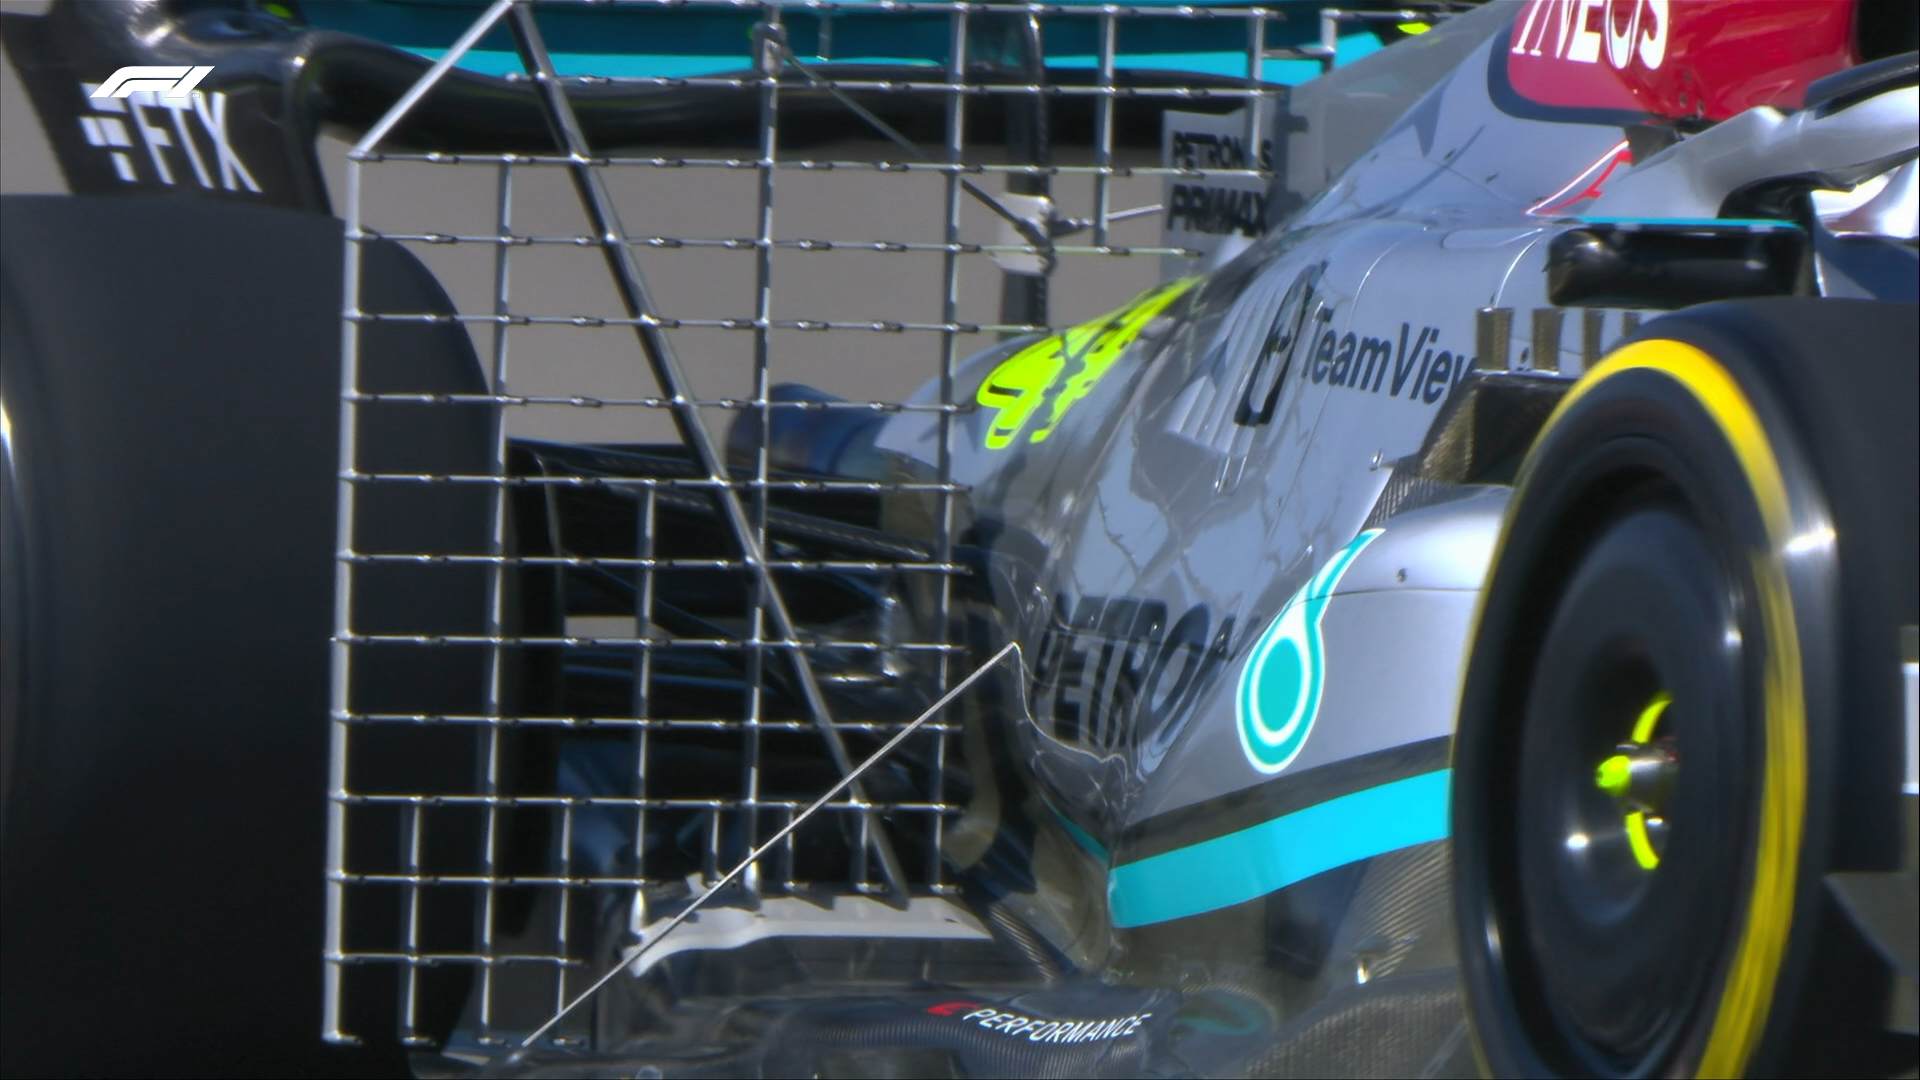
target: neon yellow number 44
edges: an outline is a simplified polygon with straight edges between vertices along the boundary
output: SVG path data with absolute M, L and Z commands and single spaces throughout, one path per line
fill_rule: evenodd
M 1029 434 L 1028 442 L 1044 442 L 1076 402 L 1089 394 L 1148 323 L 1199 280 L 1191 277 L 1154 288 L 1121 309 L 1025 347 L 998 365 L 984 381 L 975 398 L 983 406 L 996 410 L 985 436 L 986 449 L 1004 449 L 1014 442 L 1051 396 L 1051 405 L 1044 423 Z

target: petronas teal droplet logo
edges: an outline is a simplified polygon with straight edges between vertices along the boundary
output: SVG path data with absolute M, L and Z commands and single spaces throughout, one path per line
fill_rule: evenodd
M 1236 701 L 1237 725 L 1243 750 L 1250 764 L 1263 773 L 1277 773 L 1293 761 L 1304 746 L 1319 711 L 1325 679 L 1325 648 L 1321 624 L 1335 586 L 1359 553 L 1383 531 L 1366 530 L 1341 549 L 1292 596 L 1256 642 L 1241 675 Z

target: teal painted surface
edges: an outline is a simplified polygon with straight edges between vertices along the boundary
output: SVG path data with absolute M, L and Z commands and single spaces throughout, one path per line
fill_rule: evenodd
M 736 56 L 642 53 L 554 53 L 555 68 L 561 75 L 594 75 L 611 78 L 681 78 L 739 72 L 749 68 L 749 59 L 744 52 Z M 1246 64 L 1245 52 L 1137 53 L 1116 60 L 1117 70 L 1165 70 L 1234 77 L 1243 77 Z M 492 76 L 521 73 L 523 69 L 517 54 L 510 51 L 473 49 L 459 63 L 460 69 Z M 1318 61 L 1264 60 L 1262 78 L 1269 83 L 1299 84 L 1322 73 Z M 925 57 L 849 56 L 836 49 L 835 63 L 887 64 L 920 66 L 941 77 L 943 62 Z M 1364 42 L 1341 39 L 1340 64 L 1379 49 L 1378 41 L 1369 37 Z M 1048 56 L 1048 66 L 1060 69 L 1092 69 L 1098 66 L 1096 56 Z M 445 48 L 405 47 L 408 51 L 434 62 L 445 55 Z M 803 61 L 819 59 L 802 55 Z
M 1108 849 L 1058 809 L 1051 800 L 1043 798 L 1043 800 L 1077 845 L 1104 864 L 1110 862 L 1110 855 Z
M 562 75 L 593 75 L 610 78 L 683 78 L 742 72 L 750 66 L 745 53 L 736 58 L 696 55 L 637 53 L 554 53 L 554 68 Z M 517 54 L 512 52 L 476 49 L 469 51 L 458 66 L 463 70 L 494 76 L 523 73 L 524 69 Z M 895 57 L 861 57 L 857 62 L 925 66 L 936 80 L 941 77 L 939 65 L 933 60 Z M 411 52 L 435 62 L 446 54 L 447 49 L 407 48 Z
M 1450 770 L 1438 770 L 1347 795 L 1204 842 L 1113 868 L 1109 875 L 1109 900 L 1114 926 L 1123 928 L 1148 925 L 1196 915 L 1256 899 L 1325 871 L 1402 848 L 1447 837 Z
M 543 8 L 538 14 L 543 34 L 561 75 L 672 78 L 738 72 L 750 69 L 749 36 L 759 13 L 692 9 L 664 10 L 637 5 L 579 9 Z M 1125 70 L 1168 70 L 1239 78 L 1246 76 L 1245 23 L 1237 18 L 1183 19 L 1169 15 L 1119 20 L 1116 65 Z M 415 3 L 365 0 L 349 3 L 307 3 L 302 10 L 311 25 L 373 39 L 437 61 L 483 7 L 481 3 Z M 950 30 L 945 13 L 868 15 L 852 12 L 834 18 L 830 59 L 835 62 L 944 66 Z M 1062 69 L 1088 69 L 1097 66 L 1096 21 L 1062 14 L 1047 22 L 1047 65 Z M 497 27 L 461 60 L 461 69 L 495 76 L 522 71 L 508 31 Z M 1317 43 L 1319 3 L 1285 0 L 1276 6 L 1302 8 L 1301 16 L 1267 25 L 1267 44 L 1272 47 Z M 801 58 L 821 59 L 821 18 L 796 10 L 785 15 L 790 40 Z M 1381 48 L 1378 39 L 1364 28 L 1349 23 L 1339 41 L 1337 63 L 1348 63 Z M 1266 60 L 1261 75 L 1268 82 L 1294 84 L 1320 73 L 1316 61 Z M 1177 0 L 1145 0 L 1136 6 L 1175 6 Z

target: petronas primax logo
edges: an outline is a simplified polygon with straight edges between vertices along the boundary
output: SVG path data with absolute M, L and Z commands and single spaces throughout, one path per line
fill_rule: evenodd
M 1383 530 L 1365 530 L 1340 550 L 1292 596 L 1256 642 L 1241 675 L 1236 701 L 1237 725 L 1243 750 L 1250 764 L 1263 773 L 1278 773 L 1294 760 L 1304 746 L 1320 707 L 1325 677 L 1325 646 L 1321 625 L 1334 588 L 1353 561 Z

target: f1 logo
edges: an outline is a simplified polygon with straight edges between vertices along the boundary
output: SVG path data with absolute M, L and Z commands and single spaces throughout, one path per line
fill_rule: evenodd
M 166 98 L 180 100 L 187 99 L 196 86 L 214 69 L 210 66 L 126 66 L 118 70 L 90 94 L 90 98 L 107 99 L 126 98 L 137 92 L 155 92 Z
M 210 66 L 133 66 L 121 68 L 101 85 L 79 84 L 93 112 L 77 117 L 88 143 L 108 151 L 120 181 L 139 184 L 143 181 L 135 165 L 136 133 L 146 149 L 154 177 L 164 186 L 176 185 L 175 167 L 183 156 L 200 188 L 257 193 L 263 191 L 231 143 L 228 131 L 228 98 L 224 92 L 198 90 L 197 85 L 214 69 Z M 171 118 L 171 130 L 155 121 L 156 116 Z M 204 144 L 213 151 L 210 158 L 201 151 Z M 196 121 L 200 138 L 193 133 Z

